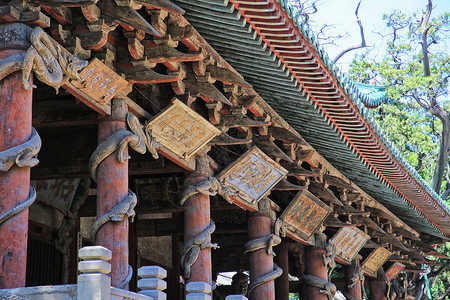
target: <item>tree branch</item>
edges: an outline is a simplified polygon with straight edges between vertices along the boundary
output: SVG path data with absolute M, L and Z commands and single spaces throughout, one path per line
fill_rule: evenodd
M 355 11 L 356 21 L 360 29 L 361 41 L 361 43 L 357 45 L 352 46 L 345 49 L 334 58 L 333 62 L 335 63 L 345 54 L 353 50 L 361 48 L 366 47 L 366 43 L 365 39 L 363 26 L 361 21 L 358 15 L 358 11 L 361 3 L 361 0 L 360 0 L 357 6 Z
M 427 36 L 428 30 L 432 27 L 428 24 L 432 9 L 432 1 L 428 0 L 427 8 L 422 17 L 421 23 L 419 24 L 420 30 L 421 41 L 423 56 L 424 75 L 426 76 L 430 76 L 431 72 L 430 71 L 429 59 L 428 54 L 428 49 Z

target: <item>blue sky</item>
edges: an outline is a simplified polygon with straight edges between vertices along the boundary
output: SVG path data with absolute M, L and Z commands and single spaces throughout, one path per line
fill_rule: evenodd
M 311 15 L 311 20 L 319 25 L 324 23 L 329 24 L 333 24 L 337 27 L 329 33 L 348 33 L 349 37 L 338 41 L 338 46 L 324 46 L 332 59 L 343 49 L 349 46 L 357 44 L 361 41 L 358 24 L 357 26 L 354 13 L 358 0 L 322 0 L 318 9 L 318 13 Z M 383 42 L 381 37 L 373 31 L 381 31 L 384 27 L 382 18 L 383 14 L 388 13 L 394 10 L 399 10 L 408 14 L 417 11 L 425 10 L 427 4 L 427 0 L 362 0 L 359 11 L 359 15 L 364 27 L 367 44 L 373 46 L 380 46 Z M 450 12 L 450 0 L 436 0 L 432 2 L 434 8 L 431 17 L 435 17 L 445 12 Z M 338 65 L 343 69 L 347 69 L 346 65 L 351 61 L 355 54 L 365 50 L 356 50 L 348 53 L 339 60 Z

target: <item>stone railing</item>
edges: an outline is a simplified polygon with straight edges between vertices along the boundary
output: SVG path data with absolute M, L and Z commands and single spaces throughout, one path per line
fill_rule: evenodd
M 0 289 L 0 299 L 5 300 L 30 299 L 37 300 L 139 300 L 166 300 L 166 294 L 163 292 L 166 288 L 166 283 L 163 279 L 167 276 L 167 270 L 157 266 L 143 267 L 138 270 L 138 275 L 141 279 L 138 280 L 138 288 L 142 290 L 137 293 L 117 288 L 111 287 L 111 279 L 108 275 L 111 271 L 111 266 L 109 262 L 112 256 L 111 251 L 101 246 L 93 246 L 80 249 L 79 256 L 82 260 L 79 264 L 78 269 L 82 274 L 78 276 L 78 283 L 74 285 L 41 286 L 10 289 Z

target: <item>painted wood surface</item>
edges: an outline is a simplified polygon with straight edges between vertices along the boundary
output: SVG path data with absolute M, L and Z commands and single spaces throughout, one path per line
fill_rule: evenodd
M 364 245 L 371 237 L 362 231 L 357 228 L 353 227 L 343 227 L 332 237 L 331 242 L 335 244 L 336 248 L 336 257 L 339 262 L 349 265 L 356 256 L 360 250 Z
M 362 265 L 362 269 L 364 270 L 364 273 L 372 277 L 376 277 L 377 276 L 377 272 L 389 258 L 392 254 L 390 251 L 382 247 L 375 249 L 364 261 Z
M 84 70 L 80 74 L 82 81 L 81 83 L 77 82 L 73 82 L 73 84 L 86 94 L 99 103 L 104 104 L 108 103 L 114 96 L 117 93 L 125 87 L 129 83 L 95 57 Z
M 405 267 L 406 266 L 398 262 L 395 262 L 394 264 L 389 267 L 385 274 L 385 278 L 391 280 L 398 276 L 399 273 L 404 270 Z
M 221 132 L 201 116 L 176 98 L 171 105 L 150 121 L 146 128 L 153 136 L 157 141 L 182 159 L 188 159 L 204 147 L 210 141 Z
M 311 236 L 325 219 L 332 211 L 332 209 L 326 205 L 311 193 L 305 190 L 298 193 L 283 212 L 280 218 L 286 227 L 287 235 L 296 240 L 307 244 Z
M 64 213 L 69 212 L 71 207 L 73 198 L 80 182 L 80 178 L 70 178 L 66 179 L 55 179 L 45 180 L 31 181 L 31 185 L 35 187 L 37 195 L 37 200 L 45 203 L 55 208 Z
M 236 194 L 232 197 L 235 204 L 245 209 L 252 211 L 258 211 L 258 201 L 270 193 L 271 188 L 287 175 L 288 171 L 274 161 L 257 147 L 253 147 L 225 169 L 217 176 L 222 185 L 231 189 Z

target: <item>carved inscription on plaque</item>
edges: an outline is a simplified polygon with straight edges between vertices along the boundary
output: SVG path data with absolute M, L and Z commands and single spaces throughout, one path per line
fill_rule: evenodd
M 73 82 L 74 85 L 94 100 L 101 104 L 106 104 L 112 99 L 114 95 L 126 86 L 129 83 L 95 57 L 84 70 L 80 74 L 82 81 L 81 83 L 77 82 Z
M 147 130 L 149 130 L 155 139 L 164 146 L 183 159 L 187 159 L 192 156 L 216 136 L 222 132 L 219 130 L 197 113 L 177 99 L 175 99 L 171 105 L 161 113 L 154 118 L 147 126 Z
M 233 199 L 235 204 L 245 209 L 252 211 L 257 211 L 258 207 L 257 202 L 263 197 L 269 194 L 272 187 L 287 175 L 288 171 L 279 165 L 257 147 L 253 147 L 238 159 L 220 173 L 217 177 L 223 186 L 227 187 L 234 192 Z
M 406 266 L 398 262 L 396 262 L 386 271 L 385 276 L 386 279 L 391 280 L 395 278 L 405 267 Z
M 305 190 L 298 193 L 283 212 L 280 218 L 287 231 L 286 234 L 295 240 L 305 243 L 307 243 L 310 237 L 332 210 L 331 208 L 326 205 L 311 193 Z
M 392 254 L 391 252 L 386 249 L 382 247 L 375 249 L 364 261 L 362 265 L 362 268 L 366 274 L 372 277 L 376 277 L 377 276 L 377 272 L 382 266 L 389 258 Z
M 364 245 L 371 237 L 362 231 L 357 228 L 353 227 L 343 227 L 332 237 L 331 242 L 335 244 L 336 248 L 336 257 L 339 262 L 346 264 L 350 264 L 360 250 Z
M 55 208 L 64 213 L 69 213 L 75 193 L 80 182 L 80 178 L 70 178 L 68 179 L 57 179 L 45 180 L 31 181 L 31 185 L 35 187 L 37 192 L 37 199 Z

